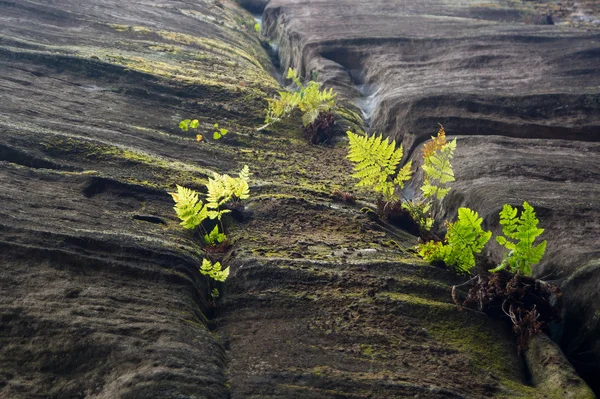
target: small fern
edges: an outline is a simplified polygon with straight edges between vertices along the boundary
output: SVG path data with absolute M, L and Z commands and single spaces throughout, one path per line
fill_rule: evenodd
M 249 177 L 249 170 L 247 166 L 244 166 L 237 179 L 226 174 L 222 175 L 215 173 L 213 178 L 209 178 L 207 185 L 208 192 L 207 195 L 207 207 L 212 210 L 208 210 L 208 216 L 213 219 L 221 219 L 222 215 L 231 211 L 227 210 L 222 210 L 221 207 L 231 200 L 240 200 L 249 198 L 249 187 L 248 183 Z
M 506 204 L 500 213 L 500 223 L 503 227 L 503 232 L 504 236 L 497 236 L 496 241 L 510 251 L 501 264 L 496 268 L 491 271 L 495 272 L 507 268 L 514 272 L 518 271 L 526 275 L 532 275 L 532 270 L 531 266 L 540 262 L 545 252 L 547 243 L 545 240 L 534 246 L 534 242 L 538 236 L 542 234 L 544 230 L 537 227 L 539 221 L 536 216 L 534 208 L 525 201 L 523 204 L 523 213 L 518 217 L 518 209 Z
M 208 207 L 199 199 L 199 195 L 196 191 L 177 185 L 177 193 L 169 193 L 175 202 L 174 210 L 181 221 L 182 226 L 187 229 L 194 229 L 200 225 L 209 215 Z
M 444 198 L 450 190 L 447 184 L 456 180 L 455 179 L 451 163 L 456 147 L 456 138 L 450 142 L 446 142 L 444 126 L 442 126 L 439 131 L 437 137 L 432 137 L 431 141 L 425 145 L 423 153 L 424 163 L 422 168 L 424 172 L 424 181 L 421 188 L 424 198 L 433 198 L 440 200 Z
M 348 131 L 347 133 L 350 143 L 350 149 L 347 158 L 355 163 L 354 168 L 355 172 L 352 176 L 360 180 L 355 186 L 362 187 L 368 187 L 376 192 L 381 193 L 387 202 L 400 200 L 398 189 L 404 188 L 404 182 L 410 179 L 412 173 L 411 168 L 412 162 L 410 161 L 397 172 L 397 168 L 403 156 L 403 150 L 402 146 L 396 149 L 396 144 L 395 140 L 390 143 L 389 138 L 383 139 L 382 135 L 363 136 Z
M 447 266 L 455 268 L 459 272 L 469 272 L 475 265 L 475 254 L 480 253 L 491 237 L 492 233 L 481 228 L 482 218 L 479 217 L 478 213 L 468 208 L 459 208 L 457 221 L 448 225 L 448 230 L 445 239 L 445 243 L 431 241 L 418 246 L 418 253 L 426 260 L 430 262 L 435 261 L 443 261 Z
M 230 270 L 229 267 L 222 269 L 222 266 L 220 262 L 216 262 L 213 264 L 209 259 L 203 259 L 202 265 L 200 267 L 200 273 L 209 277 L 219 282 L 224 282 L 228 278 Z
M 305 85 L 300 81 L 296 70 L 289 68 L 286 78 L 291 79 L 296 87 L 294 91 L 280 91 L 278 98 L 268 99 L 268 107 L 266 112 L 265 125 L 257 130 L 261 130 L 276 122 L 280 121 L 289 116 L 297 107 L 303 113 L 302 120 L 304 127 L 306 127 L 315 121 L 321 112 L 327 112 L 331 110 L 335 107 L 335 99 L 336 95 L 332 89 L 326 90 L 321 90 L 321 84 L 312 80 Z
M 210 233 L 204 235 L 203 240 L 205 244 L 213 246 L 223 243 L 226 239 L 226 235 L 225 234 L 220 232 L 219 227 L 217 224 Z
M 239 177 L 235 178 L 225 174 L 214 173 L 213 178 L 209 178 L 207 185 L 208 192 L 206 198 L 206 204 L 199 200 L 199 193 L 193 190 L 177 185 L 177 193 L 170 193 L 176 204 L 174 208 L 182 226 L 188 229 L 193 229 L 199 226 L 207 218 L 220 220 L 222 216 L 231 211 L 220 208 L 231 200 L 237 201 L 249 198 L 250 194 L 249 185 L 250 172 L 246 164 L 239 173 Z

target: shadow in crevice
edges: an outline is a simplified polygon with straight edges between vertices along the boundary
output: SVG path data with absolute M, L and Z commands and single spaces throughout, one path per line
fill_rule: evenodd
M 36 157 L 18 149 L 6 145 L 0 144 L 0 161 L 5 161 L 30 168 L 39 169 L 48 169 L 68 171 L 74 172 L 75 171 L 82 171 L 82 169 L 62 165 L 40 158 Z

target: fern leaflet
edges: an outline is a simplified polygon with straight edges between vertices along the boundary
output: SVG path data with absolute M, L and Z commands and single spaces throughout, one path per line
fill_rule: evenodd
M 229 267 L 222 269 L 222 266 L 219 261 L 213 264 L 209 259 L 204 259 L 200 268 L 200 274 L 206 275 L 215 280 L 220 282 L 224 282 L 228 278 L 230 270 Z
M 480 253 L 491 237 L 492 233 L 481 228 L 482 218 L 479 217 L 478 213 L 468 208 L 459 208 L 457 221 L 448 225 L 448 230 L 445 239 L 445 243 L 431 241 L 427 243 L 419 245 L 418 250 L 420 255 L 427 261 L 436 261 L 441 260 L 450 267 L 454 267 L 458 272 L 469 272 L 475 265 L 475 254 Z
M 386 201 L 400 200 L 396 187 L 403 188 L 406 180 L 410 179 L 412 173 L 411 168 L 412 163 L 408 162 L 396 175 L 397 167 L 403 156 L 403 149 L 401 145 L 397 150 L 395 140 L 390 143 L 388 138 L 383 139 L 382 135 L 363 136 L 347 131 L 350 143 L 350 149 L 347 158 L 355 163 L 354 168 L 355 172 L 352 176 L 360 180 L 355 186 L 362 187 L 368 187 L 377 192 L 381 193 Z M 392 175 L 396 174 L 395 178 Z
M 496 237 L 497 242 L 502 245 L 510 251 L 504 260 L 494 271 L 508 268 L 512 271 L 519 271 L 527 275 L 531 275 L 532 271 L 531 266 L 540 262 L 545 252 L 547 243 L 545 240 L 535 246 L 533 245 L 537 237 L 545 231 L 537 227 L 539 221 L 536 216 L 534 208 L 525 201 L 523 204 L 523 211 L 520 217 L 518 217 L 518 209 L 506 204 L 500 213 L 500 223 L 503 227 L 503 236 Z
M 176 203 L 174 209 L 178 217 L 181 221 L 182 226 L 187 229 L 193 229 L 199 226 L 209 215 L 207 206 L 200 201 L 198 196 L 198 192 L 181 186 L 177 185 L 177 193 L 169 193 Z

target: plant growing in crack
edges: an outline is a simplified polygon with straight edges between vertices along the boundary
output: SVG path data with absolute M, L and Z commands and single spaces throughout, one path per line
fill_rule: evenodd
M 423 182 L 420 188 L 422 195 L 402 203 L 402 207 L 408 211 L 413 219 L 418 223 L 423 230 L 431 230 L 434 226 L 435 218 L 439 210 L 441 201 L 449 192 L 451 188 L 447 185 L 455 180 L 454 174 L 451 162 L 456 148 L 456 139 L 447 143 L 445 129 L 441 124 L 437 136 L 432 136 L 430 141 L 425 144 L 423 150 L 423 163 L 422 168 L 424 176 Z
M 188 131 L 190 129 L 198 130 L 200 126 L 197 119 L 192 120 L 188 119 L 182 120 L 179 124 L 179 128 L 184 131 Z M 215 123 L 212 127 L 216 130 L 212 134 L 212 138 L 215 140 L 219 140 L 228 134 L 230 130 L 223 128 L 219 128 L 219 124 Z M 204 135 L 198 133 L 196 136 L 196 141 L 200 142 L 204 140 Z
M 478 213 L 468 208 L 458 208 L 458 220 L 453 223 L 446 223 L 447 231 L 444 242 L 429 241 L 418 246 L 418 252 L 426 261 L 431 262 L 442 261 L 447 266 L 460 273 L 468 273 L 476 264 L 475 255 L 481 253 L 485 245 L 491 237 L 492 233 L 488 231 L 484 231 L 481 227 L 483 219 L 479 217 Z
M 537 227 L 539 222 L 532 206 L 524 201 L 522 214 L 518 217 L 518 209 L 506 204 L 500 213 L 500 223 L 503 227 L 503 236 L 497 236 L 495 240 L 509 251 L 498 266 L 486 272 L 480 272 L 464 284 L 452 286 L 452 297 L 459 309 L 467 309 L 502 317 L 510 320 L 517 338 L 519 352 L 526 350 L 529 339 L 547 328 L 548 323 L 560 320 L 560 308 L 561 293 L 559 288 L 552 284 L 530 277 L 532 273 L 531 266 L 540 261 L 546 249 L 546 240 L 534 245 L 535 240 L 544 230 Z M 482 220 L 476 212 L 467 208 L 459 208 L 457 222 L 447 224 L 447 233 L 443 242 L 431 241 L 417 245 L 418 252 L 424 259 L 430 262 L 442 261 L 447 266 L 460 273 L 471 273 L 478 264 L 476 254 L 480 253 L 493 234 L 481 228 Z M 459 299 L 458 289 L 465 286 L 470 287 L 464 299 Z M 479 270 L 485 270 L 486 260 L 480 258 Z
M 257 129 L 260 131 L 288 117 L 297 109 L 302 112 L 301 118 L 304 128 L 305 135 L 314 143 L 324 142 L 330 139 L 332 127 L 335 123 L 332 112 L 335 108 L 335 101 L 336 95 L 332 89 L 325 89 L 321 90 L 321 84 L 313 80 L 305 84 L 300 81 L 296 70 L 289 68 L 286 77 L 287 79 L 291 79 L 295 88 L 279 92 L 277 97 L 271 99 L 267 99 L 268 105 L 266 112 L 265 125 Z
M 403 154 L 403 147 L 396 148 L 396 142 L 376 134 L 369 136 L 347 132 L 350 144 L 348 158 L 355 164 L 353 177 L 360 179 L 356 186 L 369 188 L 378 194 L 378 208 L 380 216 L 403 212 L 408 213 L 422 236 L 431 230 L 434 224 L 434 219 L 439 207 L 439 203 L 450 191 L 448 184 L 455 180 L 451 162 L 456 146 L 456 139 L 446 142 L 445 131 L 442 125 L 436 137 L 426 144 L 423 153 L 423 166 L 424 180 L 420 190 L 422 194 L 410 200 L 403 195 L 404 184 L 412 177 L 412 161 L 408 161 L 405 165 L 400 168 Z
M 228 203 L 236 204 L 240 201 L 250 197 L 249 183 L 250 173 L 246 164 L 235 178 L 225 174 L 214 173 L 212 178 L 208 179 L 206 196 L 203 202 L 200 198 L 200 193 L 185 187 L 177 185 L 177 192 L 170 193 L 175 203 L 174 209 L 182 227 L 194 231 L 199 230 L 204 243 L 206 252 L 218 252 L 223 250 L 227 242 L 227 238 L 222 220 L 223 216 L 231 212 L 227 207 Z M 220 262 L 213 263 L 210 259 L 205 258 L 200 269 L 201 273 L 218 282 L 223 282 L 229 276 L 229 268 L 222 269 Z M 213 228 L 208 233 L 206 225 L 211 220 L 214 224 Z
M 505 269 L 515 272 L 519 272 L 527 276 L 532 275 L 532 270 L 531 266 L 540 262 L 545 252 L 547 243 L 545 240 L 534 246 L 535 239 L 545 231 L 537 227 L 539 221 L 536 216 L 534 208 L 525 201 L 523 204 L 523 211 L 518 218 L 518 209 L 506 204 L 500 213 L 500 223 L 503 227 L 503 232 L 504 236 L 497 236 L 495 240 L 509 251 L 500 265 L 491 271 L 496 272 Z

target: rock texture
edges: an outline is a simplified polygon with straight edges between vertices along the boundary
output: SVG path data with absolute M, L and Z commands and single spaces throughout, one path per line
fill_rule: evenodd
M 415 398 L 545 397 L 528 383 L 508 327 L 474 313 L 458 312 L 452 303 L 447 288 L 461 279 L 415 259 L 408 250 L 417 238 L 375 220 L 360 210 L 364 204 L 335 203 L 331 192 L 353 186 L 345 148 L 310 146 L 301 139 L 296 119 L 258 134 L 266 98 L 279 87 L 270 73 L 270 61 L 254 29 L 254 18 L 230 0 L 45 2 L 16 0 L 0 2 L 0 311 L 0 398 L 33 398 Z M 252 195 L 239 219 L 227 222 L 233 247 L 221 260 L 233 269 L 216 306 L 207 293 L 207 282 L 197 268 L 204 255 L 198 237 L 178 226 L 168 192 L 178 184 L 201 190 L 211 172 L 233 172 L 246 163 L 252 170 Z M 339 79 L 340 97 L 358 92 L 355 83 L 368 83 L 364 69 L 344 73 L 341 63 L 320 57 L 324 79 L 349 78 L 347 86 Z M 183 132 L 176 127 L 181 119 L 198 117 L 203 135 L 209 138 L 214 122 L 231 130 L 224 140 L 196 142 L 195 131 Z M 295 10 L 309 13 L 317 4 L 339 14 L 339 4 L 306 2 L 310 7 Z M 306 31 L 289 31 L 292 40 L 305 39 Z M 382 15 L 397 9 L 398 4 L 381 5 Z M 347 8 L 363 12 L 357 1 Z M 281 39 L 282 51 L 293 46 Z M 365 32 L 373 25 L 364 19 Z
M 198 274 L 199 244 L 181 229 L 173 218 L 172 201 L 166 191 L 178 183 L 198 188 L 211 169 L 222 170 L 237 167 L 233 151 L 226 146 L 214 145 L 198 146 L 192 134 L 178 132 L 178 121 L 189 116 L 204 116 L 203 127 L 229 119 L 230 123 L 259 122 L 253 114 L 274 82 L 262 67 L 269 63 L 254 33 L 252 17 L 234 5 L 218 7 L 212 2 L 164 2 L 82 1 L 40 2 L 22 0 L 0 2 L 0 258 L 0 398 L 226 398 L 225 353 L 221 340 L 206 328 L 211 309 L 204 279 Z
M 449 134 L 459 136 L 459 148 L 454 162 L 457 181 L 451 194 L 444 202 L 444 216 L 451 219 L 459 206 L 470 206 L 484 216 L 487 226 L 498 231 L 498 213 L 504 203 L 519 205 L 526 199 L 537 209 L 548 243 L 547 255 L 534 274 L 560 283 L 565 293 L 566 311 L 563 325 L 554 338 L 560 342 L 568 357 L 598 390 L 596 377 L 600 372 L 600 295 L 599 242 L 600 212 L 600 94 L 600 34 L 593 23 L 575 28 L 578 12 L 594 20 L 600 13 L 595 2 L 569 3 L 502 1 L 486 2 L 404 1 L 316 1 L 272 0 L 265 11 L 263 32 L 279 45 L 282 66 L 294 66 L 307 75 L 317 71 L 320 80 L 355 102 L 373 131 L 381 131 L 403 143 L 417 163 L 420 155 L 419 145 L 437 131 L 437 124 L 442 122 Z M 555 15 L 557 25 L 540 24 L 539 15 Z M 501 256 L 501 247 L 490 245 L 491 254 L 497 261 Z

